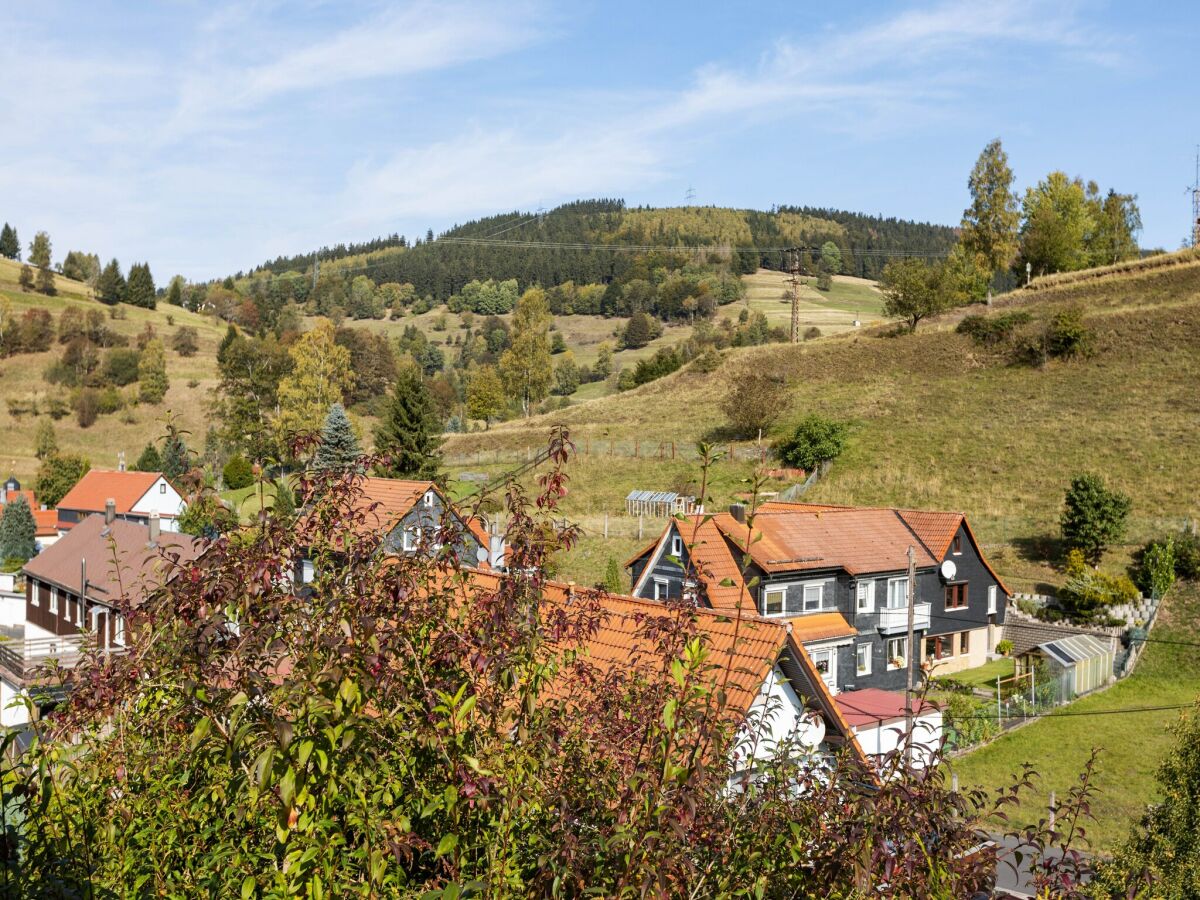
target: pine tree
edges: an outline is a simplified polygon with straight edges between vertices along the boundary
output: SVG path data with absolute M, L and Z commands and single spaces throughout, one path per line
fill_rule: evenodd
M 162 461 L 158 450 L 153 442 L 148 442 L 139 456 L 133 467 L 133 471 L 150 472 L 157 472 L 162 470 Z
M 20 257 L 20 245 L 16 230 L 6 222 L 0 230 L 0 256 L 13 260 L 19 261 Z
M 42 460 L 54 455 L 58 450 L 57 438 L 52 422 L 48 419 L 43 419 L 39 424 L 36 435 L 36 458 Z
M 295 515 L 296 507 L 293 490 L 285 478 L 281 477 L 274 484 L 274 499 L 272 507 L 272 515 L 284 521 L 290 521 Z
M 28 502 L 23 495 L 19 494 L 5 504 L 0 520 L 0 562 L 6 563 L 11 560 L 17 560 L 24 563 L 36 554 L 36 524 Z
M 177 480 L 191 470 L 191 454 L 186 444 L 184 433 L 173 428 L 169 428 L 168 433 L 164 441 L 160 462 L 161 472 L 169 480 Z
M 441 462 L 440 450 L 441 436 L 432 400 L 420 373 L 414 365 L 409 364 L 402 367 L 397 379 L 390 404 L 374 434 L 375 453 L 387 458 L 376 466 L 376 473 L 384 477 L 430 479 L 436 475 Z
M 330 407 L 322 428 L 320 440 L 313 458 L 312 467 L 319 470 L 346 470 L 354 467 L 362 453 L 357 437 L 341 403 L 334 403 Z
M 610 593 L 622 593 L 624 586 L 624 582 L 618 562 L 615 557 L 609 556 L 607 562 L 603 584 L 603 588 Z
M 239 337 L 239 332 L 237 328 L 234 324 L 230 323 L 227 327 L 226 331 L 218 347 L 216 356 L 219 365 L 224 365 L 230 348 Z
M 139 396 L 142 402 L 153 404 L 161 403 L 165 396 L 169 387 L 165 358 L 165 351 L 161 340 L 154 338 L 148 342 L 139 359 L 138 368 Z
M 125 299 L 126 285 L 118 260 L 114 258 L 103 269 L 97 281 L 96 289 L 99 299 L 103 302 L 111 305 L 121 302 Z
M 156 306 L 155 284 L 149 268 L 148 263 L 136 263 L 131 266 L 126 286 L 125 301 L 132 305 L 153 310 Z
M 183 281 L 182 276 L 176 275 L 170 282 L 165 297 L 167 304 L 173 306 L 182 306 L 183 302 Z

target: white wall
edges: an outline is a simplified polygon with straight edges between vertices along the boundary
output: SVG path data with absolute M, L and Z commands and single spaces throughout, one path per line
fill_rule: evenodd
M 825 723 L 820 715 L 805 708 L 797 694 L 778 667 L 773 667 L 751 707 L 736 751 L 739 755 L 752 756 L 756 759 L 772 758 L 782 743 L 790 739 L 804 747 L 816 749 L 825 738 Z
M 177 531 L 178 527 L 175 520 L 185 509 L 183 498 L 165 478 L 160 477 L 142 497 L 132 506 L 131 514 L 148 517 L 151 512 L 157 512 L 161 518 L 161 528 L 165 531 Z
M 864 752 L 868 757 L 885 755 L 897 749 L 904 738 L 905 720 L 901 718 L 875 725 L 855 728 L 855 733 Z M 942 712 L 938 710 L 915 717 L 913 730 L 914 752 L 913 759 L 915 767 L 920 768 L 926 765 L 930 754 L 939 748 L 942 740 L 943 722 Z
M 0 589 L 0 625 L 10 627 L 16 625 L 24 624 L 26 620 L 26 599 L 24 593 L 18 594 Z
M 0 678 L 0 726 L 7 727 L 12 727 L 26 724 L 29 720 L 27 709 L 22 703 L 9 707 L 17 697 L 23 693 L 18 687 L 4 678 Z

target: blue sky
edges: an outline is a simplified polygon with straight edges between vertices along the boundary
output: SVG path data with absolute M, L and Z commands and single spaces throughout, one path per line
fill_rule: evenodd
M 800 3 L 514 2 L 246 2 L 72 3 L 43 0 L 6 19 L 0 56 L 0 211 L 27 243 L 37 228 L 50 231 L 57 259 L 73 248 L 150 264 L 160 283 L 174 273 L 202 279 L 249 267 L 276 255 L 397 231 L 412 236 L 490 213 L 550 206 L 578 197 L 621 196 L 630 204 L 678 205 L 691 185 L 698 203 L 763 208 L 785 203 L 827 206 L 955 224 L 966 206 L 966 175 L 984 143 L 1001 136 L 1022 189 L 1055 168 L 1140 196 L 1146 246 L 1177 247 L 1188 231 L 1195 148 L 1200 139 L 1192 64 L 1200 4 L 1068 2 Z

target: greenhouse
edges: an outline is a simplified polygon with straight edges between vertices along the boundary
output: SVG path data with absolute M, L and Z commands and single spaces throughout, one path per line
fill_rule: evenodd
M 1046 662 L 1050 678 L 1059 680 L 1061 686 L 1060 697 L 1065 701 L 1100 688 L 1109 683 L 1113 677 L 1114 648 L 1112 642 L 1101 640 L 1091 635 L 1078 634 L 1041 644 L 1036 648 Z

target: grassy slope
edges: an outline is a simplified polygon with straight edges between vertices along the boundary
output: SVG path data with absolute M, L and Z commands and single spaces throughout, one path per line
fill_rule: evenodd
M 1086 825 L 1094 848 L 1107 852 L 1128 833 L 1129 825 L 1160 795 L 1153 777 L 1159 760 L 1175 741 L 1168 728 L 1181 714 L 1177 710 L 1103 715 L 1052 715 L 1003 736 L 952 764 L 963 789 L 979 786 L 993 788 L 1003 784 L 1028 761 L 1039 772 L 1038 789 L 1014 815 L 1011 827 L 1030 824 L 1045 815 L 1051 789 L 1061 799 L 1076 782 L 1094 746 L 1101 748 L 1095 785 L 1101 790 L 1093 809 L 1097 820 Z M 1200 693 L 1200 661 L 1194 647 L 1150 643 L 1133 675 L 1103 692 L 1084 698 L 1059 712 L 1074 714 L 1141 706 L 1171 706 L 1192 704 Z M 1200 587 L 1187 585 L 1168 595 L 1162 619 L 1152 634 L 1156 639 L 1195 641 L 1200 619 Z
M 879 323 L 882 313 L 882 295 L 873 282 L 847 276 L 836 276 L 830 292 L 817 291 L 813 278 L 803 278 L 800 290 L 802 330 L 816 325 L 824 335 L 841 333 L 853 329 L 853 320 L 858 319 L 865 325 Z M 771 325 L 790 328 L 791 315 L 790 284 L 785 273 L 760 268 L 756 274 L 743 277 L 747 290 L 747 303 L 752 310 L 765 313 Z M 720 316 L 736 318 L 744 304 L 738 303 L 723 308 Z
M 90 429 L 80 429 L 72 416 L 55 422 L 59 445 L 64 451 L 81 452 L 90 458 L 94 466 L 115 466 L 117 451 L 124 450 L 131 464 L 150 437 L 161 434 L 164 417 L 168 410 L 178 415 L 182 426 L 192 431 L 195 443 L 201 442 L 207 425 L 203 407 L 216 380 L 215 350 L 225 328 L 210 318 L 163 305 L 152 311 L 121 305 L 125 319 L 106 319 L 108 326 L 131 337 L 142 331 L 148 321 L 167 345 L 167 367 L 171 385 L 162 406 L 142 406 L 101 417 Z M 89 299 L 87 286 L 57 277 L 58 295 L 50 297 L 22 292 L 17 283 L 19 264 L 0 259 L 0 292 L 12 302 L 14 315 L 34 306 L 48 309 L 56 316 L 68 305 L 103 309 L 107 315 L 110 308 Z M 50 351 L 38 354 L 21 354 L 0 360 L 0 397 L 22 399 L 45 398 L 60 390 L 42 380 L 43 371 L 62 351 L 57 343 Z M 22 480 L 31 479 L 38 465 L 33 453 L 38 416 L 12 417 L 5 405 L 0 408 L 0 429 L 4 448 L 0 463 Z M 182 325 L 194 325 L 200 337 L 200 352 L 192 358 L 182 358 L 169 347 L 170 336 Z M 174 325 L 167 324 L 167 316 L 173 317 Z

